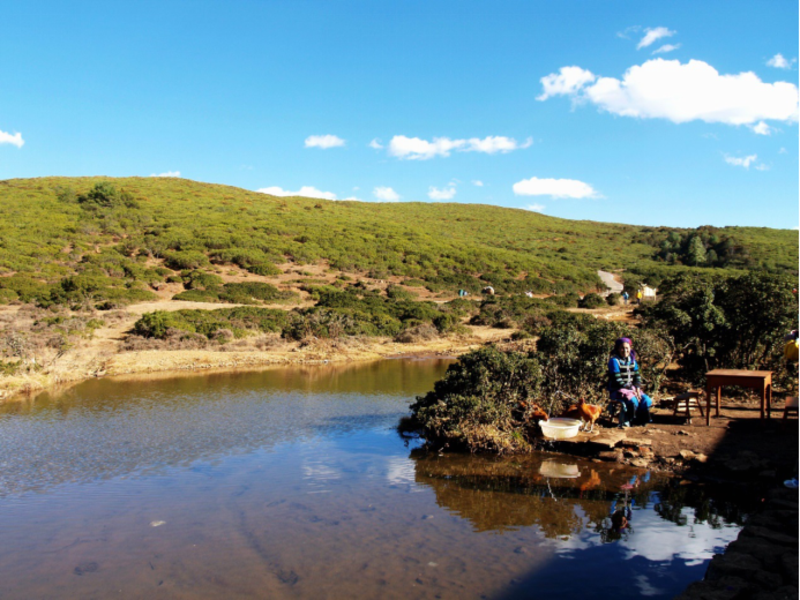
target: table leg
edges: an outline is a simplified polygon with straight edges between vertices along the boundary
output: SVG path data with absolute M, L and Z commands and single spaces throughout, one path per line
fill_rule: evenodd
M 711 404 L 711 388 L 707 386 L 706 393 L 706 402 L 707 406 L 706 411 L 706 425 L 710 427 Z
M 717 386 L 716 391 L 716 417 L 720 417 L 721 392 L 721 387 L 723 386 Z
M 770 382 L 767 386 L 767 393 L 766 397 L 767 407 L 767 418 L 771 418 L 772 391 L 772 386 Z

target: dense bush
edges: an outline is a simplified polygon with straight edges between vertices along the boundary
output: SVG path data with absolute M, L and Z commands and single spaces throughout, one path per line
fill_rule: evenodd
M 607 304 L 603 297 L 598 294 L 594 293 L 588 293 L 580 300 L 579 305 L 582 308 L 590 309 L 594 309 L 606 306 Z
M 134 334 L 147 338 L 165 339 L 171 330 L 178 330 L 190 333 L 199 333 L 210 339 L 220 330 L 230 330 L 237 338 L 246 335 L 247 331 L 280 332 L 288 320 L 285 311 L 253 307 L 236 307 L 211 310 L 181 310 L 172 312 L 158 311 L 144 314 L 135 324 L 133 330 Z
M 433 391 L 417 398 L 411 408 L 413 417 L 425 431 L 427 440 L 438 445 L 448 444 L 452 447 L 500 452 L 522 450 L 528 447 L 524 424 L 521 420 L 520 401 L 529 402 L 536 398 L 542 382 L 542 371 L 535 356 L 521 353 L 504 353 L 490 346 L 460 357 L 457 363 L 449 367 L 443 379 L 435 383 Z
M 681 275 L 663 283 L 659 290 L 660 302 L 637 309 L 647 329 L 661 329 L 674 338 L 678 353 L 678 363 L 685 378 L 696 383 L 702 383 L 706 372 L 715 368 L 763 369 L 779 371 L 784 367 L 780 352 L 784 334 L 798 327 L 798 311 L 797 296 L 791 292 L 796 283 L 789 277 L 766 274 L 746 274 L 741 276 L 729 278 Z

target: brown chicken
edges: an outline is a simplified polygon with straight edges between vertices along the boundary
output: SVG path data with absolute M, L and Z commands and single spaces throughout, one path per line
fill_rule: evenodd
M 537 404 L 535 403 L 531 405 L 524 401 L 520 401 L 519 406 L 523 413 L 523 420 L 527 422 L 532 422 L 537 423 L 542 420 L 547 421 L 549 417 L 545 411 Z
M 580 420 L 584 423 L 583 430 L 591 432 L 595 423 L 603 412 L 603 407 L 598 405 L 586 404 L 582 397 L 577 404 L 571 405 L 568 409 L 563 412 L 561 416 L 567 418 L 571 418 Z M 585 429 L 588 424 L 589 429 Z

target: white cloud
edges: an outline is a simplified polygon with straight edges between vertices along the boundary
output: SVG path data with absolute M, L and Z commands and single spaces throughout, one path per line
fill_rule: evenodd
M 639 49 L 649 46 L 658 40 L 666 37 L 670 37 L 676 33 L 675 31 L 671 31 L 665 27 L 657 27 L 655 28 L 646 28 L 645 30 L 646 34 L 640 41 L 636 48 Z
M 389 143 L 388 153 L 396 158 L 411 160 L 427 160 L 437 156 L 448 157 L 453 150 L 467 152 L 472 151 L 490 154 L 510 152 L 514 150 L 527 148 L 533 143 L 531 137 L 521 144 L 514 139 L 503 136 L 489 136 L 483 139 L 475 138 L 466 139 L 434 138 L 430 141 L 415 137 L 411 138 L 401 135 L 395 135 Z
M 587 84 L 595 81 L 596 77 L 593 73 L 576 66 L 569 66 L 560 68 L 558 75 L 554 73 L 540 79 L 544 89 L 543 93 L 535 99 L 543 101 L 550 97 L 558 95 L 571 95 L 576 93 Z
M 305 148 L 318 147 L 316 148 L 326 149 L 334 147 L 345 146 L 345 141 L 337 136 L 333 135 L 312 135 L 305 139 Z
M 166 177 L 177 178 L 181 177 L 180 171 L 169 171 L 164 173 L 156 174 L 151 174 L 150 177 Z
M 333 200 L 337 199 L 335 194 L 331 192 L 324 192 L 312 186 L 303 186 L 297 191 L 291 191 L 285 190 L 277 186 L 270 186 L 272 187 L 263 188 L 256 190 L 258 192 L 276 196 L 280 196 L 284 197 L 289 196 L 298 196 Z
M 752 131 L 757 134 L 762 135 L 770 135 L 773 130 L 768 124 L 763 121 L 761 121 L 751 127 Z
M 433 200 L 449 200 L 453 198 L 456 194 L 456 188 L 451 186 L 447 188 L 441 189 L 431 186 L 428 192 L 428 197 Z
M 380 142 L 379 138 L 375 138 L 369 143 L 369 147 L 379 150 L 383 148 L 384 147 Z
M 401 197 L 390 187 L 379 186 L 374 188 L 373 194 L 377 199 L 388 202 L 395 202 L 399 201 Z
M 10 144 L 20 148 L 25 144 L 24 140 L 19 132 L 13 135 L 0 130 L 0 144 Z
M 543 212 L 546 207 L 545 206 L 545 205 L 540 204 L 536 203 L 523 207 L 527 210 L 535 212 Z
M 666 44 L 661 46 L 657 49 L 652 52 L 652 54 L 658 54 L 671 52 L 680 48 L 681 44 Z
M 790 69 L 792 65 L 797 59 L 795 58 L 790 61 L 783 57 L 779 52 L 765 63 L 769 66 L 782 69 Z
M 641 31 L 642 27 L 638 25 L 627 27 L 627 28 L 621 32 L 616 32 L 616 36 L 622 39 L 630 39 L 630 35 L 634 33 Z
M 556 198 L 595 198 L 600 196 L 589 184 L 577 180 L 565 179 L 541 179 L 533 176 L 532 178 L 518 182 L 513 185 L 513 190 L 516 195 L 527 196 L 537 196 L 541 195 L 550 196 Z
M 481 152 L 489 154 L 499 153 L 507 153 L 519 149 L 524 149 L 530 147 L 533 143 L 532 137 L 527 138 L 525 142 L 520 144 L 512 138 L 501 136 L 488 136 L 482 140 L 475 138 L 471 138 L 467 141 L 468 145 L 464 151 L 472 151 Z
M 767 165 L 763 163 L 758 163 L 755 167 L 756 170 L 761 171 L 766 171 L 770 170 L 770 166 Z
M 736 166 L 740 166 L 748 169 L 753 162 L 757 160 L 757 155 L 753 154 L 742 158 L 734 157 L 726 155 L 724 158 L 727 163 Z
M 390 155 L 403 159 L 416 160 L 426 160 L 438 156 L 449 156 L 451 151 L 465 144 L 465 140 L 451 140 L 447 138 L 434 138 L 432 142 L 418 138 L 410 138 L 401 135 L 399 136 L 394 136 L 390 142 L 388 151 Z
M 484 185 L 484 183 L 480 180 L 474 180 L 473 179 L 472 184 L 478 187 L 483 187 Z
M 753 72 L 744 72 L 737 75 L 723 75 L 704 61 L 691 60 L 685 65 L 676 60 L 657 58 L 628 69 L 621 80 L 609 77 L 600 77 L 590 85 L 585 84 L 558 93 L 594 103 L 601 109 L 617 115 L 639 118 L 664 118 L 676 123 L 698 120 L 736 125 L 748 125 L 764 120 L 774 120 L 796 122 L 798 118 L 798 87 L 788 82 L 764 83 Z M 545 85 L 545 97 L 552 96 Z

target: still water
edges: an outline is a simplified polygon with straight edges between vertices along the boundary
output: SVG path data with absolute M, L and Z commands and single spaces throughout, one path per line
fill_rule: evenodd
M 450 363 L 442 360 L 392 360 L 345 367 L 284 368 L 245 373 L 134 380 L 94 380 L 71 389 L 0 406 L 0 597 L 5 598 L 493 598 L 670 598 L 703 575 L 710 557 L 737 536 L 742 516 L 737 508 L 708 498 L 705 492 L 653 474 L 548 454 L 507 459 L 428 455 L 393 429 L 416 395 L 428 391 Z M 617 509 L 630 518 L 626 527 L 615 527 L 610 517 Z

